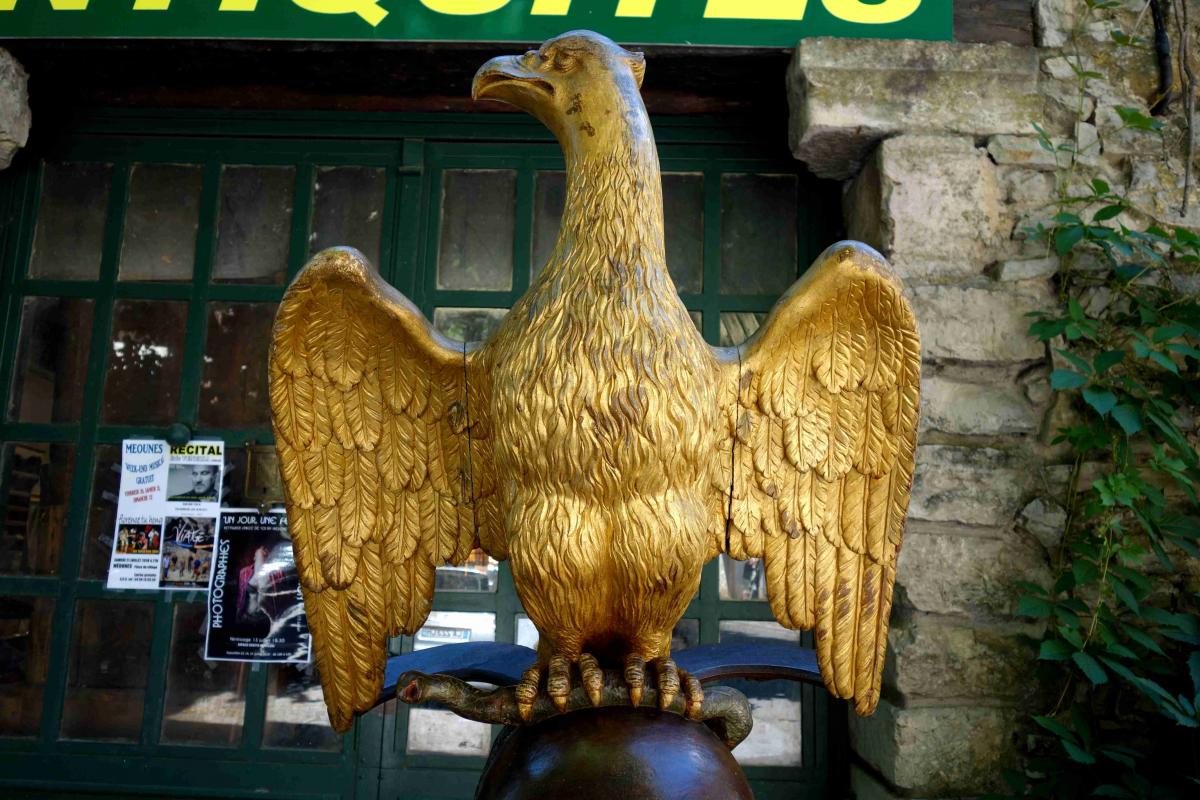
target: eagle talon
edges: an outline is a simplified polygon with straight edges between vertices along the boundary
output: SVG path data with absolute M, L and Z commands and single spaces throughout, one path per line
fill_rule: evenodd
M 550 658 L 548 666 L 549 672 L 547 680 L 546 692 L 559 713 L 565 712 L 571 690 L 570 673 L 570 662 L 566 656 L 557 655 Z
M 700 721 L 704 700 L 704 693 L 700 680 L 680 669 L 679 674 L 686 700 L 685 709 L 685 716 L 690 719 Z
M 655 668 L 658 688 L 658 703 L 660 710 L 667 710 L 679 692 L 680 688 L 680 678 L 679 671 L 674 661 L 668 658 L 661 658 L 653 662 Z
M 538 666 L 534 665 L 525 670 L 520 681 L 515 688 L 514 692 L 519 716 L 527 723 L 531 721 L 533 706 L 536 699 L 541 678 L 542 669 Z
M 602 699 L 602 693 L 604 682 L 604 675 L 596 658 L 592 654 L 582 653 L 578 661 L 579 665 L 582 685 L 590 703 L 594 707 L 600 706 Z
M 633 707 L 640 706 L 645 683 L 644 660 L 637 656 L 628 656 L 625 663 L 624 676 L 628 687 L 630 702 Z

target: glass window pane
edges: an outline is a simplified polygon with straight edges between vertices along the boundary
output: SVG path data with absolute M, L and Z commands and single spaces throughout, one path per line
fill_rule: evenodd
M 31 278 L 67 280 L 95 280 L 99 277 L 106 213 L 111 184 L 112 168 L 107 164 L 62 164 L 46 163 L 43 168 L 41 193 L 29 273 Z
M 496 592 L 498 580 L 498 562 L 491 558 L 482 549 L 475 549 L 466 563 L 461 566 L 441 566 L 436 568 L 435 591 L 466 592 Z
M 516 173 L 512 170 L 446 170 L 443 175 L 440 239 L 437 274 L 438 289 L 457 290 L 507 290 L 512 287 L 514 226 L 516 190 Z
M 116 509 L 120 485 L 121 455 L 119 445 L 98 445 L 95 450 L 92 478 L 92 485 L 86 536 L 82 558 L 80 577 L 84 579 L 105 579 L 110 561 L 116 517 Z
M 192 277 L 199 217 L 202 168 L 194 165 L 137 164 L 132 167 L 118 279 L 128 281 L 186 281 Z
M 341 749 L 341 736 L 330 727 L 317 669 L 315 663 L 306 665 L 273 665 L 269 666 L 268 691 L 263 737 L 263 747 L 294 748 L 337 751 Z
M 507 309 L 483 308 L 462 308 L 445 307 L 434 309 L 433 326 L 446 337 L 456 341 L 465 342 L 485 341 L 496 330 L 507 313 Z
M 80 417 L 92 330 L 94 300 L 51 297 L 29 297 L 24 300 L 17 357 L 7 417 L 14 421 L 38 423 L 77 422 Z
M 700 642 L 700 623 L 698 619 L 681 619 L 675 626 L 672 633 L 672 641 L 671 645 L 672 653 L 697 646 Z
M 168 667 L 161 736 L 162 743 L 234 746 L 241 742 L 244 713 L 244 689 L 250 665 L 223 661 L 207 661 L 203 658 L 207 618 L 206 606 L 201 603 L 179 603 L 174 608 L 173 632 Z
M 0 574 L 44 575 L 57 574 L 64 535 L 75 459 L 74 444 L 10 443 L 4 445 L 0 462 L 0 477 L 4 500 L 4 527 L 0 537 Z
M 265 427 L 270 424 L 267 367 L 271 330 L 277 306 L 273 303 L 237 303 L 217 302 L 208 304 L 208 321 L 200 399 L 199 418 L 201 425 L 220 428 L 249 427 Z
M 71 651 L 61 727 L 62 738 L 137 741 L 140 736 L 154 612 L 154 603 L 142 601 L 79 600 L 76 604 Z
M 703 333 L 703 312 L 697 311 L 688 311 L 689 315 L 697 331 Z
M 724 347 L 740 345 L 755 332 L 768 315 L 764 313 L 750 312 L 722 312 L 720 316 L 720 323 L 719 344 Z
M 0 704 L 0 736 L 35 736 L 39 733 L 42 711 L 42 702 L 50 649 L 54 601 L 46 597 L 0 596 Z
M 423 752 L 467 756 L 487 756 L 491 743 L 491 725 L 463 719 L 447 710 L 414 707 L 409 710 L 407 749 L 411 753 Z M 491 613 L 473 612 L 450 612 L 432 611 L 423 627 L 414 637 L 414 651 L 448 643 L 475 641 L 495 641 L 495 615 Z
M 531 276 L 537 275 L 543 268 L 551 255 L 558 233 L 565 204 L 565 173 L 561 171 L 538 171 L 535 178 L 533 236 L 531 255 Z
M 721 256 L 721 293 L 748 294 L 779 294 L 786 290 L 797 277 L 797 178 L 790 175 L 727 174 L 721 177 Z
M 310 254 L 333 246 L 350 246 L 362 252 L 372 264 L 378 267 L 386 185 L 386 172 L 380 168 L 354 167 L 336 167 L 319 169 L 314 189 L 314 207 L 310 240 Z
M 664 231 L 667 263 L 672 278 L 680 292 L 698 293 L 703 290 L 703 236 L 704 179 L 701 174 L 667 173 L 662 175 L 664 211 Z
M 721 554 L 719 561 L 719 596 L 725 600 L 767 600 L 766 592 L 765 569 L 762 559 L 752 558 L 742 561 L 735 560 L 726 554 Z
M 798 682 L 781 680 L 767 681 L 747 681 L 735 680 L 724 683 L 744 693 L 751 702 L 754 724 L 753 732 L 734 751 L 735 758 L 744 766 L 802 766 L 802 686 Z M 719 623 L 720 641 L 724 643 L 789 642 L 799 646 L 799 632 L 786 629 L 774 621 L 740 621 L 726 620 Z
M 216 283 L 283 284 L 287 272 L 295 180 L 295 167 L 225 166 L 222 171 L 216 254 L 211 275 Z
M 187 303 L 174 301 L 119 300 L 114 305 L 110 352 L 103 397 L 102 422 L 112 424 L 170 424 L 176 418 L 187 316 Z

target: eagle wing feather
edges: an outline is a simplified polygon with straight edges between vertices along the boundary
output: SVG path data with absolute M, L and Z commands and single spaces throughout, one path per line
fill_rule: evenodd
M 737 387 L 722 394 L 726 436 L 712 492 L 720 492 L 722 515 L 713 534 L 733 558 L 763 558 L 770 607 L 780 623 L 790 628 L 815 629 L 819 664 L 828 689 L 838 697 L 854 700 L 859 714 L 870 714 L 878 702 L 895 574 L 911 486 L 919 405 L 920 349 L 916 323 L 896 277 L 880 255 L 859 244 L 841 243 L 829 248 L 777 304 L 756 334 L 740 347 L 719 351 L 723 385 Z
M 388 286 L 361 254 L 345 247 L 319 252 L 299 274 L 282 301 L 274 326 L 270 363 L 270 396 L 292 541 L 330 721 L 339 732 L 349 728 L 354 713 L 371 709 L 382 686 L 387 637 L 416 632 L 429 616 L 437 565 L 463 562 L 476 545 L 498 559 L 506 556 L 485 418 L 487 370 L 474 351 L 439 337 L 416 307 Z

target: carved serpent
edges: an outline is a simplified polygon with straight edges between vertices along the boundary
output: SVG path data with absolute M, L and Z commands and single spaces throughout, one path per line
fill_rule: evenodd
M 547 695 L 539 695 L 534 704 L 529 722 L 523 720 L 518 710 L 514 686 L 499 687 L 491 690 L 479 689 L 460 679 L 440 674 L 432 675 L 411 671 L 403 674 L 398 681 L 397 698 L 409 705 L 436 702 L 461 717 L 480 722 L 513 726 L 537 723 L 560 713 Z M 750 703 L 742 693 L 731 687 L 705 687 L 703 702 L 696 719 L 712 730 L 728 748 L 733 749 L 749 735 L 753 725 Z M 599 707 L 630 706 L 629 690 L 620 671 L 606 669 Z M 566 712 L 594 707 L 582 686 L 576 685 L 567 698 Z M 646 685 L 640 701 L 642 707 L 658 708 L 658 690 L 652 685 Z M 674 698 L 665 711 L 685 716 L 686 699 L 681 695 Z

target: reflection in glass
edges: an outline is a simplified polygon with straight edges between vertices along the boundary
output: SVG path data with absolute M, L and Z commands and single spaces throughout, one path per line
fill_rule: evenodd
M 698 645 L 700 640 L 699 619 L 681 619 L 673 629 L 671 646 L 672 652 L 684 650 Z M 526 614 L 520 613 L 515 616 L 516 628 L 516 643 L 536 650 L 540 637 L 536 627 Z
M 76 448 L 71 444 L 28 443 L 7 443 L 0 452 L 0 485 L 4 500 L 4 526 L 0 536 L 0 574 L 44 575 L 57 574 L 65 529 Z
M 720 333 L 719 344 L 723 347 L 740 345 L 754 333 L 765 319 L 767 315 L 763 313 L 751 312 L 722 312 L 720 316 Z
M 561 171 L 538 171 L 535 177 L 533 233 L 531 256 L 531 276 L 538 274 L 543 268 L 551 255 L 558 233 L 565 204 L 565 173 Z
M 722 600 L 767 600 L 766 590 L 765 567 L 762 558 L 752 558 L 742 561 L 733 560 L 728 554 L 721 554 L 719 561 L 719 594 Z
M 227 166 L 222 170 L 216 253 L 211 276 L 216 283 L 282 284 L 287 271 L 293 206 L 292 202 L 295 180 L 295 167 Z
M 698 293 L 703 290 L 703 236 L 704 179 L 701 174 L 664 173 L 662 177 L 663 187 L 665 248 L 669 272 L 679 292 Z
M 444 307 L 435 309 L 433 319 L 434 327 L 447 338 L 462 342 L 484 341 L 496 330 L 507 313 L 507 309 L 483 308 L 460 308 Z
M 35 423 L 77 422 L 80 416 L 92 329 L 94 300 L 51 297 L 27 297 L 23 304 L 19 342 L 13 381 L 7 414 L 10 420 Z
M 110 353 L 105 382 L 102 422 L 112 424 L 170 424 L 176 417 L 188 304 L 175 301 L 119 300 L 114 305 Z
M 179 603 L 174 606 L 174 619 L 163 713 L 161 739 L 162 743 L 234 746 L 241 741 L 245 702 L 244 690 L 249 664 L 224 661 L 205 661 L 204 656 L 207 615 L 205 603 Z
M 724 682 L 745 694 L 751 703 L 754 727 L 749 737 L 734 750 L 734 755 L 742 766 L 800 766 L 802 762 L 802 685 L 793 681 L 735 681 Z M 719 624 L 720 642 L 725 643 L 791 643 L 799 646 L 800 632 L 785 629 L 774 621 L 723 620 Z
M 411 753 L 422 752 L 466 756 L 487 756 L 491 743 L 491 727 L 487 724 L 466 720 L 447 710 L 412 707 L 409 712 L 407 750 Z M 491 613 L 432 611 L 423 627 L 414 636 L 413 651 L 448 643 L 491 641 L 495 640 L 495 615 Z
M 436 568 L 435 591 L 496 592 L 498 578 L 498 562 L 490 557 L 481 549 L 475 549 L 463 566 L 440 566 Z
M 96 280 L 99 276 L 106 212 L 112 177 L 112 165 L 75 163 L 67 164 L 46 163 L 43 168 L 40 201 L 28 276 L 37 279 L 73 280 Z
M 782 294 L 797 277 L 797 178 L 791 175 L 726 174 L 721 178 L 721 291 L 725 293 L 746 294 Z
M 93 466 L 91 498 L 89 507 L 87 529 L 82 558 L 80 577 L 84 579 L 106 579 L 112 548 L 120 479 L 121 461 L 120 448 L 116 445 L 98 445 L 95 449 L 95 458 Z
M 199 218 L 202 171 L 198 165 L 137 164 L 132 167 L 118 279 L 125 281 L 187 281 L 192 275 Z
M 447 290 L 507 290 L 512 287 L 516 173 L 511 170 L 446 170 L 443 175 L 440 241 L 437 272 L 437 288 Z
M 386 174 L 382 168 L 356 167 L 335 167 L 319 169 L 314 188 L 314 206 L 310 239 L 310 254 L 333 246 L 350 246 L 362 252 L 370 262 L 378 268 L 386 184 Z
M 215 302 L 208 305 L 208 321 L 200 399 L 199 418 L 201 425 L 220 428 L 247 427 L 264 427 L 270 425 L 267 368 L 271 330 L 277 305 L 273 303 L 239 303 Z
M 54 599 L 46 597 L 0 596 L 0 736 L 36 736 L 40 728 L 43 694 L 49 658 Z
M 133 601 L 78 600 L 76 606 L 67 683 L 61 727 L 61 737 L 77 739 L 139 740 L 148 671 L 154 607 L 151 602 Z
M 263 733 L 263 746 L 277 748 L 299 748 L 317 750 L 336 751 L 341 749 L 341 736 L 330 727 L 317 669 L 315 663 L 306 665 L 296 664 L 279 664 L 270 666 L 268 676 L 268 692 Z

